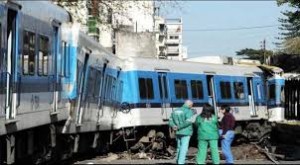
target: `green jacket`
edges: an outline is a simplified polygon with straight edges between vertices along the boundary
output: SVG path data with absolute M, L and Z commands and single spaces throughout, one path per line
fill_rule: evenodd
M 216 116 L 214 115 L 209 119 L 208 120 L 203 118 L 199 115 L 200 116 L 197 116 L 195 124 L 196 124 L 197 128 L 198 136 L 198 140 L 215 140 L 219 138 L 218 129 L 218 125 L 217 127 L 218 120 Z
M 176 130 L 176 135 L 192 135 L 193 133 L 193 128 L 191 118 L 192 120 L 193 112 L 188 106 L 184 105 L 182 107 L 174 110 L 171 115 L 169 119 L 169 126 L 172 127 L 177 126 L 178 128 L 177 132 Z

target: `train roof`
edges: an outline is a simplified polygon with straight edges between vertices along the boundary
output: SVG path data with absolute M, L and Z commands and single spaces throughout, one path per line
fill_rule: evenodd
M 91 51 L 89 58 L 91 63 L 102 63 L 106 61 L 110 63 L 111 64 L 119 65 L 120 66 L 122 62 L 121 59 L 116 56 L 107 50 L 96 41 L 86 34 L 81 31 L 80 30 L 80 24 L 75 22 L 76 23 L 66 23 L 62 24 L 62 40 L 65 41 L 73 46 L 78 47 L 87 51 Z M 79 60 L 83 61 L 84 59 L 83 58 L 85 57 L 79 57 Z
M 163 60 L 159 59 L 149 58 L 132 57 L 127 60 L 126 61 L 126 68 L 124 68 L 124 71 L 139 70 L 146 71 L 150 71 L 161 70 L 180 73 L 184 73 L 205 74 L 203 73 L 210 74 L 222 75 L 243 76 L 259 76 L 264 73 L 263 72 L 259 67 L 255 66 L 237 66 L 233 65 L 211 64 L 205 63 L 186 61 Z
M 37 0 L 29 1 L 25 0 L 21 0 L 17 1 L 13 0 L 10 2 L 2 2 L 5 3 L 14 3 L 21 6 L 21 11 L 22 13 L 36 18 L 46 22 L 49 22 L 54 19 L 59 21 L 62 22 L 66 22 L 71 20 L 70 14 L 64 9 L 63 8 L 59 6 L 54 4 L 52 1 L 48 0 L 36 1 Z

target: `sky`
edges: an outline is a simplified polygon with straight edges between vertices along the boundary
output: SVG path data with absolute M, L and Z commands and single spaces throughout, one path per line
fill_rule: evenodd
M 266 49 L 273 50 L 277 49 L 273 42 L 279 41 L 275 38 L 278 37 L 280 31 L 278 28 L 280 24 L 277 19 L 283 16 L 280 12 L 285 10 L 286 8 L 277 6 L 276 1 L 181 1 L 179 7 L 167 10 L 161 14 L 166 18 L 173 18 L 182 17 L 183 21 L 183 45 L 188 47 L 188 58 L 194 57 L 215 55 L 224 56 L 235 56 L 237 51 L 246 48 L 260 49 L 261 43 L 265 38 L 266 42 Z M 247 27 L 260 27 L 263 26 L 271 26 L 266 28 L 262 28 L 238 30 L 223 30 L 226 29 Z M 199 30 L 197 31 L 190 31 L 192 30 Z

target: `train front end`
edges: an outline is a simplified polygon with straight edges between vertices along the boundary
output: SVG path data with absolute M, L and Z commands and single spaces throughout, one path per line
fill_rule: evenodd
M 267 105 L 268 111 L 269 121 L 274 122 L 283 121 L 284 119 L 284 89 L 285 81 L 283 77 L 277 74 L 275 74 L 275 75 L 267 80 L 267 97 L 268 95 Z

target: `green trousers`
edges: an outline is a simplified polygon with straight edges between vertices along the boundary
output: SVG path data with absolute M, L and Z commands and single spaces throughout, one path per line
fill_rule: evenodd
M 207 155 L 207 151 L 208 145 L 209 144 L 211 152 L 212 159 L 212 163 L 215 164 L 219 164 L 220 162 L 220 158 L 218 150 L 218 140 L 198 140 L 198 151 L 196 159 L 196 163 L 199 164 L 205 164 L 206 159 Z

